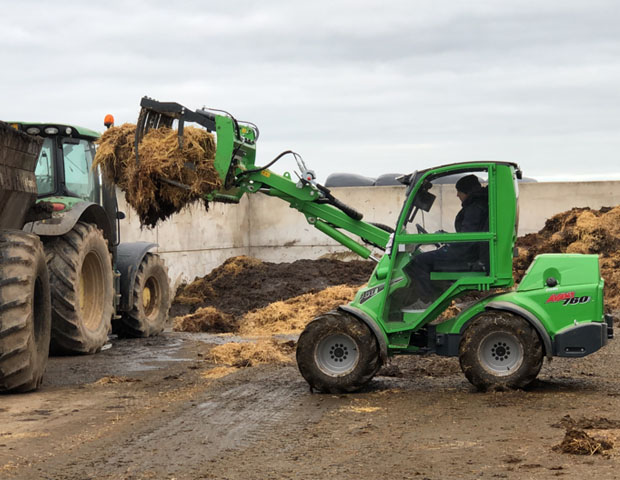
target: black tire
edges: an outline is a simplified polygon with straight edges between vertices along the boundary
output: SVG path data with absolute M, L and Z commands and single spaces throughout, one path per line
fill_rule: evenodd
M 141 262 L 137 272 L 132 291 L 131 310 L 123 314 L 121 318 L 113 322 L 115 333 L 122 337 L 148 337 L 157 335 L 164 330 L 171 304 L 171 297 L 167 269 L 163 261 L 157 254 L 147 253 Z
M 332 311 L 314 319 L 305 329 L 299 337 L 296 353 L 297 364 L 300 372 L 312 388 L 321 392 L 332 393 L 353 392 L 360 389 L 372 379 L 381 366 L 378 344 L 376 337 L 364 323 L 346 313 L 338 311 Z
M 0 392 L 26 392 L 39 388 L 47 363 L 50 343 L 51 319 L 50 287 L 45 255 L 42 244 L 37 236 L 20 231 L 0 231 Z
M 78 222 L 71 231 L 45 244 L 50 274 L 52 301 L 52 327 L 51 350 L 53 354 L 89 354 L 98 352 L 106 342 L 111 328 L 111 318 L 113 314 L 114 293 L 112 264 L 106 241 L 101 231 L 94 225 Z
M 481 391 L 525 388 L 534 381 L 541 368 L 543 360 L 543 348 L 537 332 L 524 318 L 510 312 L 494 311 L 487 311 L 473 319 L 462 336 L 459 348 L 459 357 L 461 368 L 468 380 Z

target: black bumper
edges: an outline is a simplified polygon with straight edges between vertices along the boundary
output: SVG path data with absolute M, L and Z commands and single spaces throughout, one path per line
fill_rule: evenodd
M 609 315 L 605 315 L 605 322 L 593 322 L 584 324 L 580 324 L 557 334 L 553 340 L 553 348 L 555 356 L 566 357 L 582 357 L 591 354 L 607 344 L 608 340 L 613 338 L 613 318 Z

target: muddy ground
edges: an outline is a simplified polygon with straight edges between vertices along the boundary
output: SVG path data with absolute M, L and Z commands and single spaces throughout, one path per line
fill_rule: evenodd
M 557 359 L 545 364 L 536 384 L 528 391 L 477 393 L 461 374 L 457 360 L 434 357 L 402 357 L 372 381 L 365 392 L 347 395 L 312 394 L 292 363 L 259 365 L 249 368 L 222 367 L 205 360 L 215 344 L 245 340 L 237 337 L 167 331 L 159 337 L 143 340 L 113 340 L 111 348 L 91 357 L 52 357 L 42 390 L 32 394 L 0 396 L 0 479 L 204 479 L 382 478 L 445 479 L 456 478 L 616 478 L 620 462 L 620 441 L 603 455 L 569 455 L 553 450 L 564 438 L 566 421 L 581 421 L 587 433 L 614 441 L 620 434 L 620 342 L 616 341 L 591 356 L 581 359 Z
M 620 448 L 620 342 L 616 340 L 588 358 L 547 360 L 535 384 L 526 391 L 478 393 L 462 375 L 457 359 L 433 356 L 396 358 L 382 370 L 363 392 L 347 395 L 312 394 L 293 363 L 294 340 L 303 323 L 292 325 L 290 319 L 304 315 L 308 304 L 342 299 L 368 278 L 373 265 L 365 262 L 341 264 L 335 261 L 302 261 L 291 264 L 269 264 L 238 256 L 178 293 L 174 315 L 202 316 L 209 329 L 216 325 L 233 334 L 193 333 L 168 330 L 157 338 L 137 340 L 112 339 L 108 349 L 94 356 L 51 358 L 42 389 L 30 394 L 0 396 L 0 479 L 224 479 L 387 478 L 438 479 L 619 478 Z M 579 209 L 551 219 L 539 235 L 520 238 L 516 270 L 518 277 L 534 252 L 563 251 L 600 254 L 608 307 L 620 305 L 617 244 L 620 208 L 595 211 Z M 256 334 L 269 335 L 257 343 Z

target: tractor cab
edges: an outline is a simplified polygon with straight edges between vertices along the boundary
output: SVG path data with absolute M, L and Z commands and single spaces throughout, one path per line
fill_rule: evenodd
M 22 123 L 12 123 L 19 129 L 29 134 L 43 137 L 44 141 L 35 172 L 39 198 L 50 198 L 70 206 L 68 198 L 99 203 L 101 194 L 100 187 L 99 175 L 92 167 L 95 151 L 94 141 L 99 138 L 99 134 L 88 129 L 72 126 L 56 124 Z
M 101 136 L 98 132 L 78 126 L 53 123 L 11 122 L 13 127 L 30 135 L 42 137 L 43 143 L 35 171 L 39 202 L 46 202 L 54 210 L 54 218 L 43 222 L 38 222 L 29 227 L 37 234 L 55 236 L 60 230 L 64 231 L 71 228 L 80 219 L 97 224 L 103 230 L 111 250 L 119 243 L 117 219 L 117 206 L 115 192 L 113 188 L 103 183 L 99 170 L 92 167 L 96 151 L 95 141 Z

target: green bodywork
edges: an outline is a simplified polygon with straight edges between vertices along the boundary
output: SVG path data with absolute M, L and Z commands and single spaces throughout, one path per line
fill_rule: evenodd
M 371 250 L 348 232 L 385 250 L 366 286 L 360 289 L 352 302 L 343 308 L 369 325 L 378 338 L 383 354 L 434 352 L 441 355 L 457 356 L 460 336 L 470 320 L 488 309 L 508 310 L 524 317 L 534 325 L 542 341 L 546 355 L 582 356 L 599 348 L 607 342 L 607 324 L 603 312 L 603 281 L 600 276 L 597 255 L 541 255 L 536 258 L 518 287 L 514 289 L 512 261 L 518 226 L 518 177 L 520 172 L 515 164 L 499 162 L 480 162 L 453 164 L 413 173 L 403 182 L 408 185 L 405 200 L 393 234 L 364 221 L 354 219 L 333 205 L 323 202 L 322 190 L 312 181 L 293 181 L 288 173 L 280 175 L 268 169 L 256 167 L 255 132 L 250 126 L 241 126 L 239 136 L 230 117 L 216 115 L 217 135 L 216 167 L 226 188 L 210 196 L 209 200 L 238 201 L 246 193 L 261 192 L 281 199 L 302 213 L 310 224 L 364 258 L 370 258 Z M 472 173 L 483 173 L 488 186 L 488 231 L 469 233 L 407 233 L 406 226 L 415 214 L 418 198 L 423 196 L 424 186 L 434 178 L 451 174 Z M 459 242 L 479 242 L 488 247 L 488 266 L 477 271 L 443 271 L 431 273 L 431 280 L 450 284 L 425 311 L 404 311 L 396 316 L 391 308 L 395 292 L 409 288 L 414 281 L 403 270 L 419 252 L 418 246 Z M 484 298 L 474 302 L 454 318 L 437 320 L 452 301 L 471 291 L 490 293 Z M 579 330 L 579 335 L 571 333 L 587 324 L 593 328 Z

